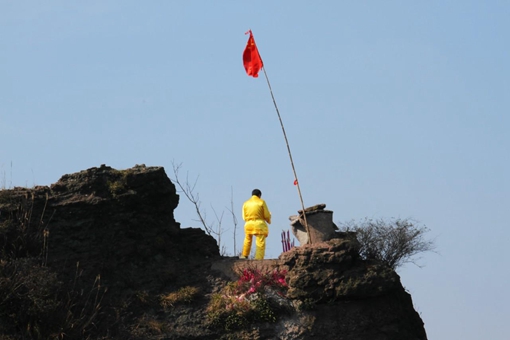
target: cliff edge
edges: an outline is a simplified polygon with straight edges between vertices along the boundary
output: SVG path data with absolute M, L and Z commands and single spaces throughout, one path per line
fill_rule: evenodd
M 0 191 L 0 329 L 1 339 L 37 338 L 42 339 L 268 339 L 425 340 L 426 335 L 422 320 L 414 309 L 410 295 L 404 289 L 397 274 L 379 262 L 360 260 L 359 245 L 352 234 L 342 234 L 330 241 L 296 247 L 272 260 L 254 261 L 220 256 L 216 241 L 199 228 L 181 228 L 173 214 L 180 200 L 175 188 L 162 167 L 139 165 L 122 171 L 102 165 L 97 167 L 64 176 L 54 185 L 31 188 L 16 188 Z M 278 273 L 283 280 L 279 291 L 263 287 L 249 298 L 233 294 L 240 289 L 240 276 L 247 272 L 263 274 Z M 215 311 L 213 304 L 226 296 L 243 304 L 248 310 L 253 303 L 259 307 L 243 314 L 228 304 Z M 222 322 L 210 322 L 219 312 L 223 317 Z

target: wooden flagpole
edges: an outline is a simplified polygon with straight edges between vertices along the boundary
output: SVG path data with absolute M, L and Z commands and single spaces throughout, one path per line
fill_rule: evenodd
M 289 144 L 281 116 L 276 102 L 274 96 L 267 74 L 264 65 L 262 69 L 264 73 L 270 92 L 274 106 L 276 110 L 278 117 L 282 130 L 291 164 L 295 179 L 295 184 L 297 187 L 298 192 L 302 208 L 304 223 L 308 238 L 308 243 L 311 244 L 312 242 L 309 229 L 307 222 L 305 210 L 299 182 L 295 168 L 290 148 Z

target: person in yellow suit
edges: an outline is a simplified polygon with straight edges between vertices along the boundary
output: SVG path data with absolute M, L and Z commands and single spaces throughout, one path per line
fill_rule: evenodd
M 252 237 L 255 236 L 256 246 L 255 259 L 260 260 L 264 259 L 266 243 L 266 238 L 269 232 L 268 226 L 271 222 L 271 214 L 267 206 L 265 201 L 261 199 L 262 192 L 258 189 L 254 189 L 252 192 L 252 197 L 243 204 L 242 213 L 243 220 L 245 221 L 245 239 L 242 254 L 239 258 L 247 259 L 251 251 Z

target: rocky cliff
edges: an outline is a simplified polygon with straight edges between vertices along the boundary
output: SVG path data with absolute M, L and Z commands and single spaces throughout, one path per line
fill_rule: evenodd
M 330 241 L 293 248 L 274 260 L 252 261 L 220 256 L 216 241 L 198 228 L 181 228 L 172 215 L 180 200 L 175 188 L 161 167 L 136 166 L 125 171 L 102 166 L 63 176 L 58 182 L 48 187 L 18 188 L 0 191 L 0 331 L 4 339 L 38 338 L 147 339 L 294 339 L 419 340 L 426 339 L 423 323 L 413 307 L 410 295 L 405 292 L 396 273 L 380 263 L 360 260 L 358 253 L 359 245 L 352 235 L 342 234 Z M 284 279 L 277 290 L 267 281 L 262 280 L 267 286 L 256 285 L 257 293 L 249 296 L 240 293 L 239 276 L 247 273 L 278 274 Z M 255 286 L 253 276 L 243 284 Z M 231 299 L 233 304 L 222 305 L 226 299 Z

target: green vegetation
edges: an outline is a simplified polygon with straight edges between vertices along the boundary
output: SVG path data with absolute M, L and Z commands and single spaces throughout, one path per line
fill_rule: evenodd
M 230 283 L 219 293 L 212 295 L 210 302 L 207 308 L 208 321 L 211 326 L 221 328 L 227 331 L 245 329 L 253 322 L 271 322 L 273 323 L 277 321 L 277 315 L 268 298 L 267 291 L 270 290 L 276 291 L 279 295 L 284 296 L 287 288 L 285 279 L 286 271 L 281 271 L 276 269 L 272 272 L 264 273 L 255 268 L 246 268 L 242 272 L 238 281 Z

